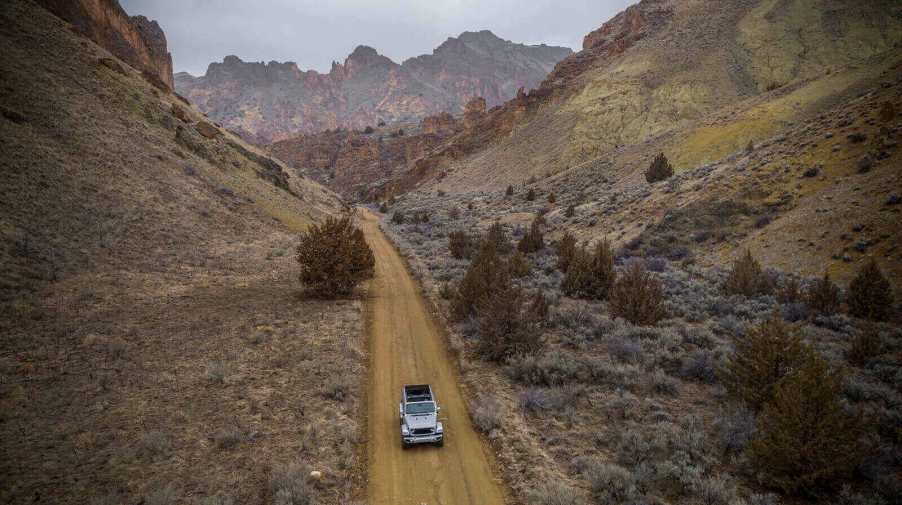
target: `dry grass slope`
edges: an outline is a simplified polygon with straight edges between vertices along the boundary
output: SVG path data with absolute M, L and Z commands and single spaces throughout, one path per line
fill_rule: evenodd
M 359 396 L 356 380 L 362 373 L 361 304 L 356 298 L 330 303 L 298 299 L 297 268 L 292 256 L 296 231 L 325 216 L 344 211 L 336 195 L 311 181 L 290 176 L 282 167 L 221 131 L 176 97 L 150 86 L 139 74 L 28 0 L 14 0 L 0 5 L 0 134 L 2 142 L 0 197 L 0 375 L 0 503 L 112 503 L 271 503 L 279 496 L 310 497 L 326 504 L 348 500 L 354 470 Z M 307 480 L 310 469 L 322 470 L 322 480 Z

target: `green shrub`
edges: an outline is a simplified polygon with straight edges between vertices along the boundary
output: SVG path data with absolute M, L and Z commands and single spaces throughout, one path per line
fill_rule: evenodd
M 507 254 L 511 251 L 512 247 L 505 230 L 501 223 L 496 221 L 487 230 L 482 242 L 489 245 L 495 249 L 498 254 Z
M 548 195 L 547 199 L 548 203 L 553 204 L 557 203 L 556 202 L 556 195 L 552 192 Z
M 375 263 L 374 255 L 364 238 L 362 231 L 354 227 L 349 217 L 339 218 L 328 217 L 322 224 L 312 226 L 300 235 L 300 242 L 297 248 L 297 260 L 301 267 L 300 280 L 314 296 L 326 298 L 347 295 L 362 281 L 372 276 Z
M 527 201 L 534 201 L 536 197 L 536 193 L 534 189 L 530 188 L 527 193 L 526 198 Z
M 456 230 L 449 233 L 449 252 L 453 258 L 458 259 L 468 258 L 472 252 L 473 242 L 470 236 L 465 232 L 461 230 Z
M 529 312 L 523 292 L 518 288 L 508 283 L 497 287 L 491 296 L 481 298 L 477 306 L 477 315 L 480 335 L 477 351 L 482 358 L 490 361 L 501 362 L 515 355 L 532 353 L 540 347 L 541 341 L 536 316 Z
M 575 206 L 571 204 L 566 208 L 565 213 L 565 217 L 570 218 L 572 218 L 575 214 Z
M 787 325 L 776 310 L 770 317 L 751 329 L 742 337 L 734 337 L 735 351 L 728 359 L 722 374 L 722 380 L 729 394 L 734 398 L 743 402 L 756 411 L 760 410 L 764 404 L 772 398 L 774 387 L 789 372 L 799 367 L 812 352 L 804 343 L 798 332 Z
M 509 185 L 506 190 L 505 193 L 506 196 L 512 196 L 514 193 L 514 189 L 512 185 Z
M 727 294 L 751 297 L 771 293 L 772 289 L 771 281 L 763 271 L 760 264 L 751 254 L 750 250 L 747 249 L 744 255 L 737 259 L 733 264 L 723 288 Z
M 495 296 L 498 290 L 503 289 L 510 284 L 510 278 L 508 266 L 491 242 L 485 241 L 460 282 L 457 289 L 457 293 L 452 303 L 452 314 L 459 321 L 476 314 L 476 309 L 484 300 Z
M 783 281 L 777 293 L 777 298 L 780 303 L 787 304 L 791 304 L 799 302 L 801 299 L 801 287 L 797 278 L 793 276 L 787 276 Z
M 544 239 L 542 231 L 542 222 L 545 220 L 537 216 L 531 224 L 529 229 L 519 242 L 517 247 L 519 251 L 525 254 L 536 252 L 544 248 Z
M 542 291 L 538 289 L 529 304 L 529 314 L 536 319 L 538 324 L 543 325 L 547 322 L 550 312 L 548 301 Z
M 406 219 L 404 213 L 400 211 L 396 211 L 392 216 L 392 222 L 399 225 L 405 223 Z
M 893 296 L 890 284 L 879 268 L 875 260 L 871 258 L 852 281 L 849 286 L 847 300 L 850 314 L 857 317 L 878 321 L 884 321 L 889 318 L 892 310 Z
M 870 359 L 880 355 L 883 351 L 883 343 L 877 326 L 873 324 L 865 324 L 853 335 L 849 351 L 847 357 L 850 362 L 859 366 L 864 366 Z
M 566 273 L 568 269 L 571 260 L 576 251 L 576 246 L 577 242 L 575 237 L 569 232 L 565 232 L 564 234 L 558 242 L 556 247 L 558 256 L 557 265 L 558 270 Z
M 840 292 L 838 287 L 831 280 L 828 272 L 825 271 L 823 278 L 816 281 L 810 286 L 805 295 L 806 301 L 810 309 L 822 315 L 831 315 L 839 311 L 840 307 Z
M 592 254 L 582 249 L 576 249 L 572 255 L 562 285 L 562 290 L 569 296 L 593 299 L 605 299 L 616 278 L 613 260 L 613 253 L 609 242 L 605 240 L 597 244 Z
M 862 460 L 864 454 L 859 441 L 863 426 L 860 417 L 851 416 L 845 412 L 841 398 L 844 377 L 841 372 L 830 368 L 824 359 L 816 353 L 808 353 L 803 361 L 775 384 L 772 398 L 765 403 L 757 421 L 757 428 L 748 448 L 751 461 L 764 478 L 766 484 L 779 488 L 788 493 L 802 492 L 812 494 L 822 489 L 836 486 L 842 478 L 850 476 L 853 470 Z
M 659 282 L 638 262 L 634 262 L 626 268 L 613 285 L 610 291 L 609 302 L 611 312 L 614 316 L 623 318 L 635 325 L 654 325 L 666 315 L 663 302 L 663 291 Z
M 667 179 L 672 176 L 674 172 L 672 166 L 663 153 L 659 153 L 654 159 L 645 173 L 645 176 L 648 183 L 652 183 Z
M 532 265 L 526 256 L 522 252 L 518 251 L 510 256 L 507 262 L 509 274 L 513 278 L 521 278 L 529 275 L 532 271 Z

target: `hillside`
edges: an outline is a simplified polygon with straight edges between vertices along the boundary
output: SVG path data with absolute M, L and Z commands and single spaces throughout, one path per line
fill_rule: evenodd
M 297 232 L 313 222 L 347 210 L 336 194 L 293 172 L 216 126 L 175 95 L 148 82 L 138 71 L 30 0 L 12 0 L 0 5 L 0 153 L 0 237 L 0 383 L 0 503 L 229 503 L 272 502 L 279 492 L 304 493 L 322 502 L 349 497 L 355 460 L 356 411 L 360 396 L 351 386 L 363 372 L 361 302 L 355 298 L 331 302 L 302 299 L 293 252 Z M 314 467 L 322 472 L 322 480 L 307 485 L 307 475 Z
M 429 55 L 421 55 L 398 64 L 368 46 L 359 46 L 340 64 L 336 62 L 329 73 L 321 74 L 313 70 L 301 71 L 295 62 L 245 62 L 235 56 L 228 56 L 220 63 L 211 63 L 205 75 L 197 78 L 183 72 L 176 75 L 176 89 L 214 119 L 260 144 L 286 139 L 301 133 L 312 133 L 335 128 L 360 129 L 382 123 L 416 122 L 428 116 L 446 112 L 458 114 L 469 99 L 479 96 L 485 98 L 491 108 L 515 96 L 519 88 L 529 89 L 538 85 L 558 61 L 572 53 L 569 49 L 542 45 L 530 46 L 503 40 L 488 31 L 462 33 L 458 38 L 449 38 Z
M 382 185 L 382 195 L 399 194 L 418 186 L 417 195 L 434 195 L 438 189 L 460 200 L 485 200 L 494 213 L 518 212 L 500 196 L 508 185 L 556 192 L 561 203 L 551 208 L 552 216 L 574 203 L 580 217 L 566 226 L 587 241 L 606 236 L 623 246 L 647 229 L 669 226 L 663 218 L 669 213 L 710 206 L 730 197 L 750 206 L 749 215 L 766 215 L 770 223 L 753 234 L 771 244 L 796 242 L 798 237 L 781 223 L 806 220 L 813 203 L 829 197 L 834 207 L 866 205 L 866 213 L 843 214 L 844 225 L 855 226 L 851 221 L 881 221 L 876 237 L 892 232 L 890 208 L 882 204 L 901 189 L 892 168 L 898 159 L 895 120 L 879 122 L 878 116 L 885 101 L 900 109 L 896 93 L 902 23 L 884 13 L 899 6 L 876 2 L 862 8 L 847 2 L 726 2 L 710 9 L 707 2 L 680 3 L 645 1 L 631 7 L 585 38 L 586 49 L 561 62 L 539 89 L 486 113 L 472 129 L 461 132 L 415 162 L 416 169 Z M 893 256 L 894 243 L 883 239 L 875 250 L 837 237 L 810 237 L 803 256 L 762 254 L 768 266 L 798 269 L 810 276 L 827 265 L 845 281 L 863 253 Z M 756 250 L 760 246 L 746 238 L 751 231 L 731 226 L 716 250 L 704 241 L 683 244 L 708 262 L 719 265 L 746 244 Z M 646 183 L 642 174 L 659 151 L 670 157 L 688 192 Z M 867 204 L 837 180 L 848 176 L 876 189 Z M 792 177 L 778 177 L 778 170 L 801 173 L 819 164 L 817 179 L 830 184 L 805 184 Z M 790 42 L 769 44 L 768 55 L 753 42 L 788 32 Z M 711 184 L 711 170 L 739 171 L 724 177 L 726 186 Z M 858 160 L 867 155 L 875 170 L 858 176 Z M 896 260 L 886 262 L 896 280 L 902 272 Z M 860 131 L 867 140 L 856 144 L 844 138 Z M 750 143 L 764 147 L 763 152 L 743 153 Z M 754 179 L 755 190 L 744 181 L 747 176 Z
M 902 338 L 902 179 L 899 141 L 902 134 L 902 9 L 898 2 L 829 0 L 643 0 L 586 36 L 583 50 L 560 62 L 540 87 L 486 112 L 372 189 L 372 210 L 383 209 L 381 224 L 407 261 L 448 328 L 449 345 L 471 396 L 471 418 L 491 444 L 515 499 L 523 503 L 773 505 L 898 503 L 901 490 L 898 429 Z M 744 373 L 762 396 L 757 406 L 734 379 Z M 796 345 L 820 371 L 787 364 Z M 662 152 L 674 170 L 647 178 L 647 171 Z M 858 310 L 860 298 L 880 298 L 881 309 Z M 830 410 L 848 428 L 826 428 Z M 826 456 L 846 438 L 847 448 Z

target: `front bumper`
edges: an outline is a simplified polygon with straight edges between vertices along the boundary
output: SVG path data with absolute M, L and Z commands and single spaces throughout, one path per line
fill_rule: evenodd
M 442 441 L 443 437 L 442 432 L 437 434 L 423 435 L 402 435 L 402 440 L 407 444 L 437 443 Z

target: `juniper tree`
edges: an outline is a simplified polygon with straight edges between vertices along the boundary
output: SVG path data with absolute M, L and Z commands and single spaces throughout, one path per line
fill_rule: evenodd
M 616 273 L 614 269 L 614 256 L 609 242 L 605 240 L 596 244 L 592 253 L 580 248 L 574 250 L 570 260 L 562 286 L 563 291 L 570 296 L 593 299 L 605 299 L 616 278 Z
M 300 235 L 296 258 L 301 268 L 300 280 L 314 296 L 329 298 L 349 294 L 358 283 L 372 276 L 375 262 L 374 254 L 364 239 L 362 231 L 353 226 L 350 217 L 337 218 L 329 217 L 323 222 L 312 226 Z
M 847 300 L 850 314 L 857 317 L 879 321 L 885 321 L 890 317 L 893 301 L 893 296 L 890 284 L 879 268 L 875 260 L 871 258 L 852 281 L 849 286 Z
M 576 250 L 576 239 L 569 231 L 564 233 L 564 234 L 558 242 L 556 247 L 558 256 L 557 267 L 561 272 L 567 272 L 570 262 Z
M 864 453 L 859 442 L 863 426 L 861 416 L 847 414 L 841 401 L 844 377 L 840 370 L 832 369 L 823 358 L 813 352 L 807 354 L 798 367 L 790 371 L 774 385 L 772 397 L 765 402 L 757 421 L 757 427 L 748 448 L 751 461 L 767 483 L 789 493 L 799 492 L 812 494 L 822 489 L 836 486 L 841 479 L 849 476 L 863 458 Z
M 462 259 L 470 256 L 472 247 L 472 241 L 469 235 L 465 232 L 461 230 L 456 230 L 449 233 L 448 237 L 449 243 L 449 251 L 452 257 L 456 259 Z
M 483 359 L 499 362 L 516 355 L 534 352 L 541 344 L 538 321 L 534 314 L 528 313 L 523 292 L 517 287 L 507 283 L 497 287 L 491 297 L 482 297 L 476 307 L 479 330 L 479 337 L 477 351 Z
M 645 173 L 645 176 L 648 183 L 652 183 L 667 179 L 672 176 L 674 172 L 672 166 L 663 153 L 659 153 L 654 159 Z
M 632 262 L 619 277 L 610 290 L 609 299 L 609 304 L 611 312 L 614 316 L 623 318 L 635 325 L 654 325 L 666 315 L 663 302 L 663 291 L 659 282 L 644 268 L 640 262 Z
M 779 380 L 789 373 L 798 368 L 812 352 L 804 342 L 798 332 L 785 323 L 779 313 L 775 311 L 770 317 L 751 329 L 743 336 L 734 337 L 735 352 L 728 358 L 722 373 L 722 380 L 729 394 L 757 411 L 773 397 L 773 390 Z
M 542 231 L 542 223 L 545 220 L 537 216 L 531 224 L 529 229 L 519 242 L 517 247 L 519 251 L 525 254 L 536 252 L 540 250 L 544 247 L 544 239 Z
M 772 291 L 772 285 L 769 278 L 763 271 L 759 262 L 752 256 L 751 251 L 747 249 L 744 254 L 734 262 L 726 280 L 723 286 L 724 291 L 728 294 L 743 295 L 749 297 L 768 294 Z
M 456 295 L 452 303 L 452 314 L 459 321 L 476 314 L 476 308 L 486 300 L 491 298 L 500 290 L 504 290 L 510 283 L 510 277 L 507 264 L 499 253 L 493 242 L 485 241 L 458 285 Z
M 814 281 L 806 292 L 806 301 L 810 309 L 822 315 L 831 315 L 839 311 L 840 307 L 840 291 L 836 284 L 831 281 L 829 273 L 825 271 L 824 275 L 821 279 Z

